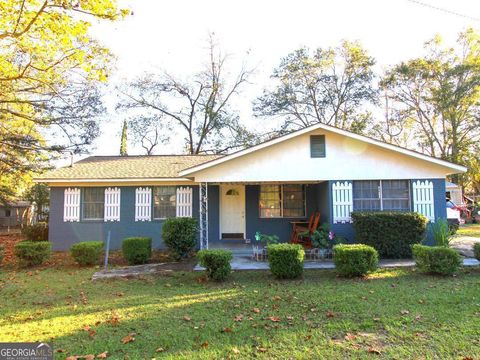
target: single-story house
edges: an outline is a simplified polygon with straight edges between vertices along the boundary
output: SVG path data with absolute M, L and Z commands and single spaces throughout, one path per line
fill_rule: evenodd
M 31 210 L 31 205 L 29 201 L 18 200 L 20 201 L 15 201 L 8 204 L 0 204 L 0 227 L 18 227 L 23 225 L 27 225 L 30 221 Z
M 50 218 L 50 240 L 56 250 L 63 250 L 80 241 L 104 239 L 110 229 L 113 248 L 119 248 L 123 238 L 131 236 L 152 236 L 154 248 L 162 248 L 161 228 L 165 218 L 191 216 L 199 219 L 199 248 L 226 247 L 236 239 L 254 239 L 256 232 L 278 235 L 282 241 L 288 241 L 292 230 L 292 222 L 307 218 L 319 210 L 322 222 L 330 223 L 333 231 L 351 242 L 356 241 L 350 214 L 354 210 L 393 211 L 414 211 L 424 214 L 431 221 L 446 217 L 445 194 L 445 180 L 447 175 L 465 172 L 465 167 L 327 125 L 318 124 L 228 155 L 110 156 L 95 156 L 84 159 L 70 166 L 51 171 L 35 181 L 48 183 L 51 189 Z

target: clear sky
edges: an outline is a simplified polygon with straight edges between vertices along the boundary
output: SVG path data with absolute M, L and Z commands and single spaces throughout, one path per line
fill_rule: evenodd
M 121 0 L 122 7 L 129 7 L 134 14 L 123 21 L 112 24 L 95 23 L 92 30 L 93 35 L 111 49 L 117 58 L 116 69 L 111 79 L 111 84 L 120 84 L 148 70 L 164 69 L 173 74 L 186 77 L 199 69 L 205 60 L 206 40 L 209 32 L 214 32 L 223 50 L 231 56 L 231 67 L 232 73 L 244 59 L 256 70 L 250 84 L 245 88 L 235 105 L 245 123 L 250 126 L 260 120 L 252 118 L 251 109 L 252 100 L 260 95 L 273 69 L 286 54 L 302 46 L 315 47 L 337 46 L 342 39 L 359 40 L 376 60 L 379 71 L 403 60 L 422 55 L 424 42 L 439 33 L 447 42 L 453 44 L 459 32 L 468 27 L 480 28 L 480 21 L 472 18 L 480 18 L 480 0 L 421 0 L 422 3 L 442 8 L 460 14 L 456 15 L 421 5 L 415 0 L 355 0 L 313 1 L 303 0 L 289 1 L 243 0 L 239 1 L 211 0 L 178 0 L 174 1 L 136 0 Z M 111 111 L 107 122 L 102 126 L 103 134 L 95 143 L 92 154 L 105 155 L 118 155 L 122 115 Z M 179 143 L 160 148 L 158 153 L 180 153 Z M 110 106 L 116 101 L 113 90 L 105 97 Z M 138 154 L 141 150 L 129 148 L 129 154 Z

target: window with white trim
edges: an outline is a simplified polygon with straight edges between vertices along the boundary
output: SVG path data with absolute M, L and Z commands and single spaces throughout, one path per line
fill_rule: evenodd
M 159 186 L 154 188 L 152 193 L 153 197 L 153 219 L 162 219 L 174 217 L 176 216 L 176 186 Z
M 104 220 L 104 205 L 105 197 L 104 188 L 99 188 L 94 187 L 90 188 L 86 188 L 82 189 L 82 220 Z
M 305 217 L 305 186 L 297 184 L 290 184 L 286 185 L 260 185 L 259 206 L 259 212 L 260 218 L 274 218 L 285 217 L 289 218 L 300 217 Z
M 353 211 L 410 211 L 410 199 L 409 180 L 362 180 L 360 181 L 353 181 Z

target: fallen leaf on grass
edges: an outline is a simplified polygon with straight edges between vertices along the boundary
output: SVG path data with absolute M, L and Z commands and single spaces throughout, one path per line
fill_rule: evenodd
M 164 352 L 166 350 L 162 347 L 160 347 L 155 350 L 157 353 L 162 352 Z
M 99 359 L 106 359 L 108 357 L 108 353 L 106 350 L 105 352 L 98 354 L 97 357 Z
M 348 333 L 347 333 L 344 338 L 346 339 L 344 340 L 351 341 L 352 341 L 356 339 L 356 336 L 354 334 Z
M 121 342 L 124 344 L 126 344 L 135 340 L 135 333 L 131 333 L 126 336 L 122 338 Z
M 280 320 L 280 317 L 276 316 L 271 316 L 267 318 L 269 320 L 273 322 L 280 322 L 281 318 Z
M 328 318 L 332 318 L 336 316 L 335 313 L 329 310 L 327 311 L 326 312 L 326 317 Z
M 224 327 L 226 328 L 223 328 L 221 332 L 224 333 L 231 333 L 232 331 L 232 329 L 228 327 Z
M 120 317 L 119 315 L 114 313 L 111 317 L 109 321 L 112 326 L 118 326 L 120 321 Z
M 118 297 L 122 297 L 126 294 L 123 292 L 117 292 L 115 295 Z
M 267 349 L 263 347 L 260 347 L 256 350 L 259 350 L 257 351 L 263 353 L 267 352 Z
M 96 330 L 93 330 L 89 331 L 88 336 L 89 334 L 89 337 L 93 338 L 96 334 Z
M 90 332 L 91 328 L 89 325 L 87 325 L 83 327 L 83 330 L 88 332 L 89 330 Z
M 207 348 L 209 345 L 208 341 L 206 341 L 202 343 L 201 346 L 203 348 Z
M 410 312 L 407 310 L 401 310 L 401 314 L 404 315 L 408 315 Z
M 381 354 L 381 351 L 378 349 L 374 347 L 369 347 L 367 351 L 369 352 L 367 353 L 377 354 L 377 355 Z
M 239 354 L 240 352 L 240 350 L 236 347 L 234 347 L 230 350 L 235 354 Z
M 260 313 L 260 309 L 259 308 L 255 308 L 255 307 L 251 310 L 255 313 Z
M 62 353 L 66 352 L 66 350 L 59 348 L 61 349 L 56 349 L 57 354 L 58 353 Z
M 183 315 L 183 320 L 189 322 L 187 321 L 191 321 L 191 317 L 190 317 L 186 315 L 184 317 Z
M 274 296 L 272 299 L 272 300 L 277 301 L 281 300 L 281 297 L 277 295 L 278 296 Z
M 379 317 L 375 317 L 374 316 L 373 321 L 377 322 L 381 320 Z
M 243 315 L 240 314 L 240 315 L 235 316 L 234 319 L 235 322 L 241 322 L 243 319 Z

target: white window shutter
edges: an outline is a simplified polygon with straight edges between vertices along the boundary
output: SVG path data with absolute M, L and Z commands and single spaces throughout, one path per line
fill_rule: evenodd
M 105 190 L 104 217 L 104 221 L 120 221 L 120 200 L 121 192 L 120 188 L 114 187 L 116 188 L 106 188 Z
M 67 188 L 64 192 L 64 222 L 78 222 L 80 219 L 80 188 Z
M 433 182 L 428 180 L 422 181 L 418 180 L 413 182 L 413 199 L 414 211 L 423 215 L 427 217 L 431 222 L 435 222 L 434 203 Z
M 151 201 L 152 195 L 151 188 L 136 188 L 135 201 L 135 221 L 151 221 Z
M 176 217 L 192 217 L 192 187 L 178 187 L 176 193 Z
M 333 210 L 333 223 L 342 223 L 351 222 L 351 213 L 353 210 L 353 198 L 352 183 L 347 181 L 341 182 L 336 181 L 332 186 Z

